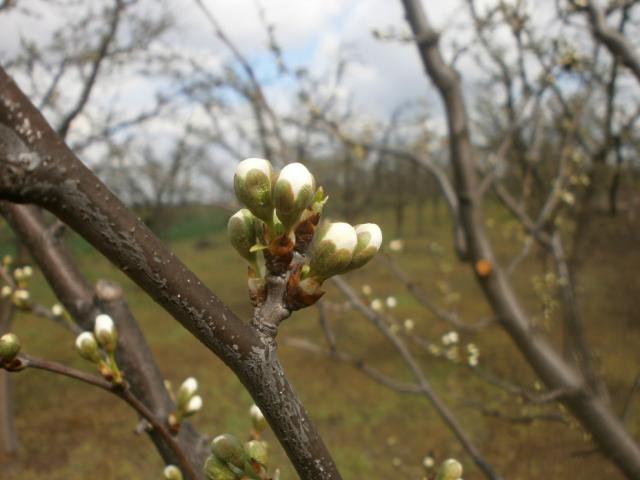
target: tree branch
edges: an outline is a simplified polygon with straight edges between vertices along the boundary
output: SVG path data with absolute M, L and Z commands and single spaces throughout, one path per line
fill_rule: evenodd
M 5 72 L 0 68 L 0 197 L 18 202 L 32 202 L 51 211 L 76 231 L 124 272 L 230 368 L 234 371 L 261 409 L 301 477 L 309 480 L 340 479 L 340 475 L 323 442 L 285 376 L 277 355 L 276 343 L 239 318 L 212 292 L 131 212 L 73 154 L 49 126 L 46 121 Z

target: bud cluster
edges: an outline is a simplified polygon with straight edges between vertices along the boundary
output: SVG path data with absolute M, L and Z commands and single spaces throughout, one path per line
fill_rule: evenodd
M 93 332 L 85 331 L 78 335 L 75 342 L 75 346 L 78 353 L 81 357 L 90 362 L 95 364 L 102 375 L 108 380 L 118 384 L 123 382 L 122 372 L 118 368 L 115 358 L 115 351 L 117 347 L 117 331 L 113 320 L 108 314 L 100 314 L 96 316 Z
M 33 274 L 33 268 L 28 265 L 15 268 L 11 271 L 13 263 L 13 259 L 10 255 L 5 255 L 2 260 L 3 277 L 7 284 L 0 287 L 0 298 L 5 299 L 10 299 L 14 306 L 19 309 L 28 310 L 31 308 L 32 304 L 31 296 L 28 287 L 29 281 Z
M 266 274 L 288 275 L 286 306 L 290 311 L 308 306 L 319 299 L 322 294 L 320 287 L 324 281 L 332 276 L 359 268 L 368 262 L 378 251 L 382 242 L 382 233 L 376 224 L 363 224 L 354 226 L 341 222 L 320 224 L 320 218 L 324 204 L 327 200 L 321 187 L 317 189 L 315 178 L 302 163 L 290 163 L 277 174 L 268 160 L 249 158 L 239 164 L 234 175 L 234 186 L 236 197 L 246 206 L 231 217 L 228 224 L 228 232 L 231 244 L 249 264 L 249 289 L 254 306 L 260 305 L 267 296 Z
M 281 474 L 277 468 L 270 476 L 267 467 L 268 458 L 267 449 L 267 443 L 260 439 L 260 434 L 268 425 L 258 406 L 254 405 L 249 410 L 253 428 L 248 441 L 243 444 L 233 435 L 228 433 L 217 436 L 211 443 L 211 455 L 207 458 L 203 469 L 206 476 L 209 480 L 236 480 L 250 478 L 256 480 L 279 480 Z
M 185 418 L 193 415 L 199 411 L 203 405 L 203 401 L 201 396 L 196 394 L 198 387 L 198 381 L 193 377 L 189 377 L 179 387 L 175 395 L 176 407 L 176 411 L 170 414 L 169 417 L 168 422 L 173 431 L 177 432 L 180 427 L 181 420 Z

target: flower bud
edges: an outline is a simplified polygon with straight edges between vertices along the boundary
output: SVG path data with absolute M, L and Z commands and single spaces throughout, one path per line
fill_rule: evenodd
M 391 296 L 390 296 L 386 298 L 385 303 L 388 309 L 392 309 L 396 307 L 397 305 L 397 300 L 395 297 Z
M 7 362 L 12 361 L 18 354 L 21 348 L 21 346 L 18 338 L 15 334 L 11 333 L 6 333 L 0 337 L 0 360 Z
M 459 480 L 462 475 L 463 471 L 462 465 L 457 460 L 453 459 L 446 459 L 442 464 L 438 473 L 437 480 Z
M 28 290 L 22 289 L 16 289 L 13 293 L 13 302 L 15 306 L 20 308 L 24 308 L 28 306 L 30 301 L 30 294 Z
M 380 228 L 378 225 L 371 223 L 361 224 L 354 227 L 357 235 L 357 244 L 353 254 L 352 260 L 349 266 L 350 270 L 359 268 L 372 259 L 378 251 L 382 242 L 382 233 Z
M 197 380 L 193 377 L 189 377 L 182 383 L 178 389 L 176 396 L 176 402 L 179 408 L 186 406 L 189 401 L 194 395 L 198 388 L 198 384 Z
M 273 212 L 272 189 L 273 170 L 271 164 L 268 160 L 256 158 L 249 158 L 244 160 L 237 166 L 234 177 L 234 189 L 237 197 L 254 215 L 270 225 L 273 223 Z
M 25 278 L 24 273 L 22 268 L 17 268 L 13 271 L 13 275 L 15 279 L 15 280 L 19 281 L 24 279 Z
M 8 298 L 13 292 L 12 288 L 8 285 L 4 285 L 0 290 L 0 297 L 3 298 Z
M 95 320 L 94 332 L 96 338 L 100 344 L 107 352 L 112 353 L 115 351 L 117 344 L 117 331 L 112 318 L 106 314 L 99 314 Z
M 240 255 L 255 267 L 256 257 L 256 252 L 251 252 L 251 248 L 256 244 L 256 217 L 247 209 L 242 209 L 237 212 L 229 219 L 227 229 L 230 242 Z
M 256 462 L 264 466 L 266 465 L 268 460 L 267 447 L 267 443 L 263 441 L 256 440 L 252 440 L 244 444 L 245 450 L 247 455 L 251 461 Z
M 52 314 L 56 317 L 60 317 L 62 316 L 64 312 L 64 308 L 59 304 L 54 304 L 51 309 Z
M 174 465 L 169 465 L 164 468 L 163 473 L 165 480 L 183 480 L 183 476 L 179 469 Z
M 81 332 L 76 339 L 75 343 L 76 349 L 81 357 L 85 358 L 84 359 L 94 363 L 99 363 L 102 359 L 99 351 L 97 342 L 95 337 L 92 332 Z
M 229 468 L 225 463 L 214 455 L 210 455 L 206 460 L 203 470 L 206 476 L 210 480 L 236 480 L 237 478 L 236 474 L 232 471 Z
M 284 226 L 287 232 L 297 223 L 305 209 L 306 209 L 313 203 L 315 192 L 315 180 L 313 176 L 303 164 L 299 163 L 292 163 L 285 166 L 280 173 L 274 187 L 274 203 L 277 216 Z
M 253 427 L 255 431 L 260 432 L 266 429 L 267 425 L 267 422 L 259 407 L 255 404 L 251 406 L 249 411 Z
M 353 227 L 347 223 L 340 222 L 327 224 L 321 227 L 316 234 L 311 250 L 310 270 L 309 275 L 324 280 L 334 275 L 341 273 L 347 269 L 352 259 L 353 252 L 357 244 L 357 235 Z
M 31 266 L 27 265 L 22 268 L 23 274 L 24 279 L 29 278 L 33 275 L 33 269 Z
M 213 439 L 211 443 L 211 451 L 217 458 L 234 466 L 241 469 L 244 467 L 247 461 L 247 457 L 243 447 L 236 437 L 230 434 L 222 434 Z
M 185 412 L 185 416 L 189 416 L 194 414 L 202 409 L 203 403 L 202 396 L 196 395 L 189 399 L 186 405 Z

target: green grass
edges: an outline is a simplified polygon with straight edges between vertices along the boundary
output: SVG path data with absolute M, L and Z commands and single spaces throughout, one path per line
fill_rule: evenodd
M 350 367 L 282 345 L 281 357 L 290 379 L 333 454 L 345 479 L 379 479 L 422 478 L 421 459 L 431 451 L 440 462 L 451 455 L 464 461 L 466 479 L 482 478 L 425 398 L 400 395 L 378 385 Z M 161 478 L 161 463 L 148 439 L 132 434 L 136 416 L 114 397 L 73 381 L 35 371 L 27 371 L 13 376 L 20 447 L 15 458 L 0 460 L 0 478 L 11 480 L 140 479 Z M 419 352 L 418 358 L 434 388 L 445 400 L 491 463 L 508 479 L 566 478 L 599 479 L 623 478 L 600 455 L 573 455 L 592 447 L 579 427 L 547 422 L 515 424 L 481 414 L 479 405 L 513 415 L 548 411 L 559 412 L 558 407 L 524 407 L 472 375 L 466 368 Z M 73 247 L 82 270 L 93 281 L 104 276 L 120 282 L 165 376 L 175 384 L 192 375 L 199 379 L 206 408 L 192 420 L 199 430 L 213 436 L 227 431 L 243 437 L 248 431 L 250 398 L 232 373 L 141 291 L 103 259 L 73 241 Z M 589 337 L 601 355 L 603 372 L 612 388 L 614 408 L 619 408 L 640 360 L 637 347 L 640 337 L 633 295 L 639 288 L 637 274 L 640 260 L 637 248 L 616 249 L 621 233 L 604 219 L 604 227 L 597 230 L 600 243 L 582 273 L 579 292 Z M 250 318 L 242 261 L 225 241 L 222 216 L 200 211 L 199 217 L 182 219 L 170 232 L 175 252 L 227 305 L 244 318 Z M 428 217 L 426 233 L 407 232 L 405 252 L 398 256 L 399 263 L 435 298 L 439 298 L 436 282 L 445 281 L 463 297 L 456 307 L 464 318 L 476 319 L 490 312 L 467 267 L 452 256 L 450 226 L 439 218 Z M 397 378 L 410 381 L 411 377 L 385 340 L 353 311 L 330 314 L 330 322 L 338 334 L 340 346 Z M 369 283 L 376 296 L 396 295 L 399 303 L 395 312 L 400 320 L 411 316 L 416 322 L 416 334 L 436 340 L 451 328 L 430 315 L 396 283 L 381 261 L 376 261 L 346 278 L 356 287 Z M 73 337 L 51 324 L 21 312 L 15 320 L 14 330 L 21 338 L 26 352 L 85 369 L 91 368 L 73 352 Z M 476 335 L 462 337 L 481 346 L 481 365 L 512 381 L 532 387 L 535 378 L 505 334 L 496 326 Z M 314 308 L 296 313 L 283 324 L 279 336 L 281 345 L 289 337 L 304 337 L 323 344 Z M 541 270 L 539 258 L 535 254 L 513 279 L 528 310 L 538 309 L 530 277 Z M 272 465 L 281 466 L 285 480 L 297 477 L 272 434 L 268 433 Z M 502 258 L 516 251 L 518 244 L 497 227 L 490 231 Z M 45 305 L 55 300 L 38 274 L 33 281 L 33 294 Z M 383 211 L 367 219 L 391 226 L 392 218 Z M 444 247 L 442 257 L 427 254 L 427 245 L 434 242 Z M 325 298 L 332 303 L 344 302 L 339 293 L 330 288 Z M 636 405 L 629 418 L 629 426 L 638 425 L 640 406 Z M 557 339 L 559 320 L 554 318 L 549 334 Z M 202 248 L 203 234 L 209 242 L 209 248 Z M 501 213 L 492 212 L 499 225 Z

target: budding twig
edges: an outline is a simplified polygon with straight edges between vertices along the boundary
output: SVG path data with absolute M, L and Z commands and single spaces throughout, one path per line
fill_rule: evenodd
M 126 383 L 118 384 L 107 381 L 101 377 L 54 362 L 25 354 L 19 354 L 10 365 L 0 365 L 8 371 L 18 372 L 28 368 L 34 368 L 69 377 L 94 386 L 111 393 L 120 398 L 140 414 L 162 437 L 165 442 L 173 451 L 182 471 L 188 479 L 197 480 L 198 477 L 179 445 L 162 423 L 157 420 L 153 413 L 130 392 Z

